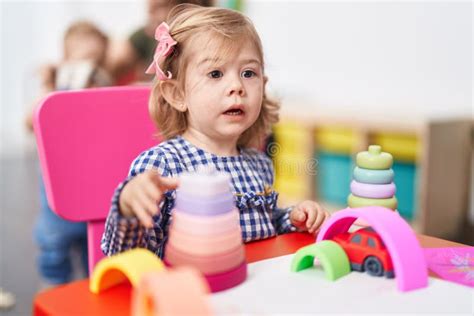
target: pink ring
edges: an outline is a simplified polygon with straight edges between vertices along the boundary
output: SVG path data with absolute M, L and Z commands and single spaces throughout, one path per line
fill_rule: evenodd
M 236 226 L 233 230 L 219 236 L 211 237 L 189 235 L 176 230 L 171 230 L 170 233 L 168 243 L 174 247 L 175 249 L 190 255 L 203 256 L 211 256 L 226 253 L 234 249 L 243 244 L 242 239 L 240 226 Z
M 245 261 L 235 269 L 220 274 L 210 275 L 204 275 L 207 281 L 212 292 L 216 292 L 228 289 L 236 286 L 246 280 L 247 274 L 247 264 Z
M 353 180 L 350 186 L 352 194 L 359 197 L 368 198 L 380 199 L 385 198 L 390 198 L 394 196 L 396 191 L 395 184 L 392 182 L 388 184 L 371 184 L 361 183 Z
M 233 209 L 232 211 L 219 215 L 213 216 L 198 216 L 194 215 L 174 209 L 172 213 L 172 219 L 170 229 L 176 230 L 181 232 L 185 232 L 191 235 L 210 236 L 220 235 L 230 231 L 236 227 L 240 226 L 240 215 L 237 209 Z
M 235 268 L 245 261 L 245 254 L 244 247 L 241 245 L 229 252 L 224 254 L 213 256 L 192 256 L 175 249 L 172 245 L 168 244 L 166 248 L 165 257 L 165 261 L 174 266 L 191 266 L 197 269 L 202 273 L 208 275 L 212 275 L 222 273 L 231 270 Z

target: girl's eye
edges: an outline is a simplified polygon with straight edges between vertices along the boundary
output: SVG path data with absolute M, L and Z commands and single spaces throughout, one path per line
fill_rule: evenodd
M 251 78 L 257 75 L 256 74 L 254 71 L 250 70 L 246 70 L 242 72 L 241 76 L 245 78 Z
M 208 77 L 215 79 L 221 78 L 223 75 L 224 74 L 220 71 L 218 70 L 215 70 L 211 71 L 208 75 Z

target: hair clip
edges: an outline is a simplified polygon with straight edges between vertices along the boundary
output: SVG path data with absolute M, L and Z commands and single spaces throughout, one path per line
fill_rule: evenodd
M 162 70 L 159 65 L 160 60 L 170 55 L 173 50 L 173 48 L 177 43 L 171 36 L 169 32 L 169 27 L 166 22 L 162 22 L 155 30 L 155 38 L 158 43 L 154 55 L 153 60 L 149 67 L 147 68 L 146 73 L 151 74 L 155 73 L 159 80 L 167 80 L 173 78 L 171 73 L 169 70 L 166 75 Z

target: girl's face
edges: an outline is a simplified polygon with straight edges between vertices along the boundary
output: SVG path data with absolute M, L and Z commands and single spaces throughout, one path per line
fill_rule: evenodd
M 215 52 L 217 47 L 212 47 L 212 41 L 196 45 L 203 48 L 192 55 L 186 71 L 185 94 L 185 105 L 187 109 L 188 128 L 203 134 L 210 138 L 227 141 L 237 141 L 241 134 L 245 132 L 258 118 L 261 108 L 264 90 L 264 81 L 262 65 L 257 48 L 249 40 L 241 44 L 235 52 L 222 59 L 215 59 Z

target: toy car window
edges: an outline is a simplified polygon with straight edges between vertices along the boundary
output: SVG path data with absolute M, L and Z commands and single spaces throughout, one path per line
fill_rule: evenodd
M 367 242 L 368 246 L 372 248 L 376 248 L 376 244 L 374 239 L 370 237 L 369 237 Z
M 357 234 L 358 235 L 353 235 L 355 236 L 351 237 L 350 241 L 351 243 L 355 243 L 360 244 L 361 242 L 361 236 Z

